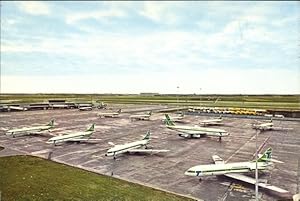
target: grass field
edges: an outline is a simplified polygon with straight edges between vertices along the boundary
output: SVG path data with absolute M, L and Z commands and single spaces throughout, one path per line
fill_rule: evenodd
M 140 201 L 145 200 L 151 201 L 168 200 L 192 200 L 187 198 L 186 198 L 164 192 L 140 185 L 128 182 L 118 179 L 93 173 L 80 169 L 68 166 L 32 156 L 11 156 L 7 157 L 0 157 L 0 188 L 2 199 L 3 201 L 30 200 L 67 200 L 78 201 L 82 200 L 86 201 L 105 200 L 105 201 L 112 200 Z
M 275 109 L 298 110 L 300 109 L 300 95 L 200 95 L 202 96 L 196 95 L 155 95 L 151 96 L 141 95 L 127 95 L 95 94 L 0 94 L 0 103 L 23 103 L 46 102 L 50 99 L 63 99 L 72 102 L 98 102 L 128 104 L 164 104 L 186 106 L 196 106 L 219 107 L 239 107 L 263 109 Z

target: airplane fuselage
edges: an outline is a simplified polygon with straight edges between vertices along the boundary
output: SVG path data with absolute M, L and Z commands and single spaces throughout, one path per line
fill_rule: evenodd
M 116 117 L 120 114 L 118 113 L 98 113 L 98 116 L 101 117 Z
M 113 148 L 109 149 L 105 155 L 106 156 L 115 156 L 115 155 L 128 152 L 131 149 L 136 149 L 147 145 L 149 141 L 150 140 L 141 140 L 139 141 L 128 143 L 121 145 L 115 145 Z
M 275 124 L 272 123 L 262 123 L 264 124 L 254 125 L 253 128 L 261 130 L 272 130 L 273 129 L 273 125 Z
M 76 140 L 80 141 L 80 139 L 89 138 L 93 132 L 91 131 L 86 131 L 84 132 L 80 132 L 69 134 L 64 135 L 60 136 L 53 137 L 48 140 L 47 143 L 52 143 L 54 144 L 62 142 L 71 141 L 76 141 Z
M 174 122 L 179 122 L 183 121 L 183 118 L 185 117 L 179 116 L 177 117 L 170 117 L 171 121 Z M 164 119 L 161 121 L 165 122 L 168 120 Z
M 228 136 L 229 135 L 227 131 L 220 129 L 210 128 L 206 128 L 197 126 L 191 127 L 193 126 L 171 126 L 167 125 L 167 128 L 183 133 L 182 136 L 182 137 L 191 136 L 191 135 L 196 136 L 206 135 L 222 137 L 224 136 Z
M 240 162 L 236 163 L 219 164 L 203 165 L 195 166 L 193 167 L 188 169 L 185 173 L 185 175 L 190 176 L 199 176 L 199 177 L 203 176 L 222 175 L 230 173 L 243 173 L 250 172 L 254 170 L 255 170 L 256 166 L 255 162 Z M 270 162 L 259 162 L 257 163 L 259 171 L 260 170 L 264 170 L 268 168 L 271 164 Z
M 7 135 L 13 135 L 14 137 L 14 134 L 22 133 L 31 134 L 31 133 L 43 131 L 48 130 L 52 128 L 51 126 L 34 126 L 36 127 L 31 127 L 16 129 L 12 129 L 7 131 L 6 134 Z
M 150 115 L 131 115 L 130 118 L 131 119 L 145 120 L 150 120 Z
M 201 122 L 200 123 L 204 125 L 221 125 L 222 123 L 222 119 L 212 119 L 208 120 L 204 120 Z
M 79 110 L 82 111 L 87 111 L 92 110 L 92 107 L 80 107 Z

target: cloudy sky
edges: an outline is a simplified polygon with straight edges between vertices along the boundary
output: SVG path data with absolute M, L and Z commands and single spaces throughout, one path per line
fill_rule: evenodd
M 149 92 L 170 93 L 272 93 L 292 94 L 300 93 L 300 79 L 299 60 L 300 2 L 149 2 L 32 2 L 5 2 L 1 1 L 1 93 L 9 92 L 30 93 L 34 92 L 49 93 L 131 93 Z

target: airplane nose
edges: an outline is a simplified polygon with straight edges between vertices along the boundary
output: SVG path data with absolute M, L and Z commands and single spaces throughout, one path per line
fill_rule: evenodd
M 193 172 L 189 170 L 187 170 L 187 172 L 186 170 L 184 174 L 187 176 L 194 176 L 194 172 Z

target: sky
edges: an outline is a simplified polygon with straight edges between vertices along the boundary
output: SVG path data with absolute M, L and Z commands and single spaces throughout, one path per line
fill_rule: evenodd
M 94 1 L 90 2 L 70 1 L 40 1 L 25 2 L 1 1 L 1 93 L 140 93 L 151 92 L 160 93 L 205 94 L 300 94 L 300 33 L 300 2 L 264 2 L 232 1 L 166 2 Z

